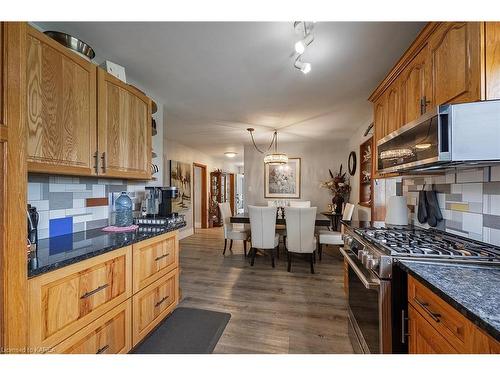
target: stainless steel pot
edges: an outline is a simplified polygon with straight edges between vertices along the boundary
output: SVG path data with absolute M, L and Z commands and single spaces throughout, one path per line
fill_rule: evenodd
M 65 33 L 56 31 L 46 31 L 43 33 L 55 40 L 64 46 L 70 49 L 86 59 L 90 61 L 95 57 L 95 53 L 93 49 L 86 43 L 77 38 Z

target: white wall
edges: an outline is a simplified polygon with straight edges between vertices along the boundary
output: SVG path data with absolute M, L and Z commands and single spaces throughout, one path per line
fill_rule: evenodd
M 167 136 L 168 124 L 164 136 L 164 147 L 163 151 L 164 155 L 164 186 L 169 186 L 169 179 L 170 173 L 168 160 L 174 160 L 191 164 L 195 163 L 194 162 L 206 165 L 207 167 L 207 189 L 209 189 L 210 185 L 209 181 L 210 173 L 216 169 L 221 169 L 226 172 L 237 173 L 237 167 L 230 163 L 222 159 L 217 159 L 203 153 L 198 150 L 168 139 Z M 193 206 L 191 205 L 189 209 L 181 213 L 181 214 L 185 215 L 187 226 L 180 231 L 180 237 L 183 238 L 194 233 L 193 226 Z M 191 184 L 191 196 L 193 196 L 193 184 Z
M 320 188 L 320 183 L 329 178 L 329 167 L 334 174 L 339 169 L 341 162 L 346 169 L 349 150 L 345 141 L 338 141 L 334 142 L 312 142 L 290 143 L 280 143 L 279 150 L 285 152 L 290 157 L 301 157 L 301 195 L 300 200 L 310 200 L 312 205 L 318 207 L 318 211 L 325 211 L 332 198 L 328 189 Z M 256 151 L 253 145 L 246 145 L 244 151 L 245 199 L 245 209 L 247 205 L 263 205 L 267 203 L 264 197 L 264 170 L 263 155 Z

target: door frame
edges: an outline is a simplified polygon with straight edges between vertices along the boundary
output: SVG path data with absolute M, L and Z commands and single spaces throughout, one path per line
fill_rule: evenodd
M 195 199 L 196 199 L 194 190 L 196 182 L 195 177 L 194 168 L 199 167 L 201 170 L 201 228 L 204 229 L 208 228 L 208 200 L 207 177 L 207 166 L 201 163 L 193 162 L 193 191 L 192 195 L 193 199 L 193 231 L 195 228 Z

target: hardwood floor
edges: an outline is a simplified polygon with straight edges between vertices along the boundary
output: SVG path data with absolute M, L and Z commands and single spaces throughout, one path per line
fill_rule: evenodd
M 241 241 L 234 241 L 233 251 L 226 251 L 226 256 L 222 255 L 224 241 L 221 228 L 197 229 L 196 234 L 180 241 L 180 264 L 181 270 L 180 283 L 182 300 L 179 306 L 200 308 L 231 313 L 231 319 L 213 353 L 353 353 L 347 333 L 348 321 L 346 303 L 343 290 L 343 264 L 337 248 L 330 246 L 323 249 L 323 260 L 315 264 L 315 275 L 311 274 L 307 259 L 294 258 L 291 274 L 286 271 L 286 258 L 282 252 L 274 270 L 271 266 L 270 256 L 257 256 L 254 267 L 250 266 L 249 261 L 243 257 L 243 247 Z

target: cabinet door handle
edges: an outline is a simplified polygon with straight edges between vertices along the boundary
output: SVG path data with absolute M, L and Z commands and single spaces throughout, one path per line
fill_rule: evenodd
M 441 314 L 435 313 L 430 310 L 428 306 L 429 306 L 429 304 L 421 301 L 415 297 L 414 300 L 421 308 L 429 314 L 434 321 L 439 322 L 440 322 L 440 320 Z
M 427 100 L 426 96 L 423 96 L 420 101 L 421 116 L 422 115 L 426 113 L 427 105 L 431 104 L 429 103 L 431 102 Z
M 406 337 L 410 336 L 409 335 L 406 330 L 406 322 L 410 319 L 405 316 L 405 310 L 401 310 L 401 343 L 406 344 Z
M 109 345 L 106 345 L 101 348 L 97 350 L 96 354 L 101 354 L 106 351 L 109 347 Z
M 98 151 L 95 151 L 94 156 L 93 154 L 94 160 L 94 169 L 96 174 L 98 174 L 98 167 L 99 169 L 98 163 L 99 165 L 98 160 Z
M 91 291 L 87 292 L 80 297 L 80 299 L 84 299 L 87 298 L 92 295 L 108 287 L 110 285 L 107 283 L 103 285 L 102 285 Z
M 158 307 L 159 306 L 165 301 L 169 298 L 169 296 L 165 296 L 167 297 L 164 297 L 159 301 L 155 304 L 155 307 Z
M 155 258 L 155 261 L 158 261 L 169 256 L 169 253 L 165 253 L 167 254 L 164 254 Z
M 105 173 L 106 173 L 107 166 L 106 153 L 107 152 L 103 152 L 101 157 L 102 167 L 102 172 Z

